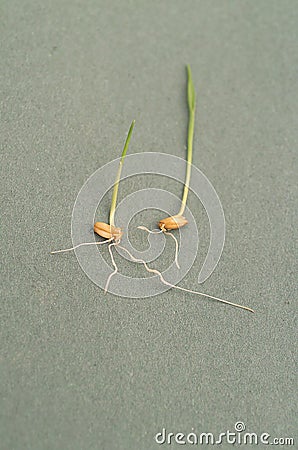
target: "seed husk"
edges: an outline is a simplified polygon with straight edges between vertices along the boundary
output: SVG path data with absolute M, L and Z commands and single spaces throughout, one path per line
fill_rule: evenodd
M 118 240 L 122 238 L 123 233 L 121 229 L 112 225 L 102 222 L 96 222 L 94 225 L 94 232 L 100 236 L 107 239 L 113 239 Z
M 158 225 L 161 230 L 165 230 L 169 231 L 170 230 L 174 230 L 180 228 L 184 226 L 188 223 L 187 219 L 184 216 L 180 215 L 176 215 L 165 218 L 159 221 Z

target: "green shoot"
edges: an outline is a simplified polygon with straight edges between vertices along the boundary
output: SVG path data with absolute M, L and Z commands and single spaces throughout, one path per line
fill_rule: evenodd
M 112 196 L 110 212 L 109 224 L 113 226 L 115 226 L 114 218 L 115 214 L 119 185 L 122 169 L 124 161 L 128 148 L 132 133 L 135 124 L 135 120 L 133 120 L 129 129 L 128 133 L 122 153 L 116 177 Z
M 183 194 L 180 211 L 179 211 L 178 215 L 181 216 L 183 215 L 186 205 L 189 191 L 189 185 L 190 181 L 192 160 L 193 146 L 194 126 L 195 118 L 196 98 L 195 91 L 192 79 L 192 75 L 191 70 L 189 65 L 187 65 L 188 82 L 187 91 L 188 102 L 189 114 L 188 133 L 187 154 L 187 164 L 186 175 Z

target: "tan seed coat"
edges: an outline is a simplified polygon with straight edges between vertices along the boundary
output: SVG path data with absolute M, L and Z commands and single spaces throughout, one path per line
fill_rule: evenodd
M 187 219 L 183 216 L 179 215 L 175 215 L 175 216 L 168 217 L 160 221 L 159 222 L 159 227 L 162 231 L 164 229 L 168 231 L 180 228 L 188 223 Z
M 94 232 L 100 236 L 107 239 L 113 239 L 117 240 L 121 238 L 123 233 L 122 232 L 120 228 L 101 222 L 96 222 L 94 225 Z

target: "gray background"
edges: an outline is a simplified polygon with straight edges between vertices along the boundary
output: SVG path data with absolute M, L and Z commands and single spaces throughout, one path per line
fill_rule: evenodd
M 222 432 L 233 429 L 237 420 L 244 421 L 249 432 L 267 432 L 273 437 L 294 436 L 295 409 L 294 334 L 294 221 L 295 199 L 293 186 L 297 141 L 297 1 L 260 1 L 60 1 L 9 0 L 1 2 L 1 182 L 5 193 L 1 203 L 2 263 L 1 328 L 1 450 L 155 449 L 154 435 L 164 427 L 170 432 Z M 187 113 L 185 97 L 185 63 L 191 63 L 198 99 L 194 162 L 209 178 L 221 198 L 227 222 L 226 247 L 215 273 L 200 287 L 206 292 L 254 307 L 255 315 L 173 290 L 152 298 L 134 300 L 106 295 L 80 270 L 74 254 L 50 256 L 49 250 L 69 246 L 71 214 L 75 198 L 84 181 L 100 166 L 119 156 L 131 119 L 137 121 L 129 152 L 158 151 L 185 156 Z M 189 204 L 200 227 L 199 253 L 193 268 L 180 285 L 198 288 L 197 276 L 209 243 L 208 219 L 198 201 L 190 195 Z M 182 188 L 164 178 L 143 176 L 121 186 L 120 198 L 142 187 L 153 186 L 180 194 Z M 135 276 L 144 276 L 143 268 L 125 262 L 122 269 Z M 151 227 L 160 216 L 156 213 L 140 217 Z M 109 196 L 101 207 L 100 220 L 107 220 Z M 135 233 L 135 244 L 141 248 L 147 239 Z M 168 248 L 162 263 L 174 255 Z

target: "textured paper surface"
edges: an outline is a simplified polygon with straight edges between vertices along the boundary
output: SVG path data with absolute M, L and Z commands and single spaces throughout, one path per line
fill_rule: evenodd
M 297 141 L 297 4 L 292 1 L 188 1 L 154 2 L 64 1 L 39 2 L 18 0 L 2 2 L 1 51 L 1 83 L 2 189 L 5 193 L 1 209 L 3 258 L 1 316 L 1 411 L 0 448 L 12 450 L 60 450 L 99 449 L 148 450 L 157 447 L 153 437 L 164 427 L 170 432 L 224 432 L 241 419 L 251 432 L 267 432 L 274 437 L 293 436 L 295 411 L 294 344 L 294 223 L 295 197 L 293 189 Z M 222 258 L 214 274 L 201 287 L 205 292 L 253 307 L 255 315 L 173 290 L 152 298 L 132 300 L 105 294 L 82 273 L 74 254 L 50 255 L 49 250 L 71 246 L 70 215 L 77 194 L 86 179 L 100 166 L 119 156 L 131 119 L 137 120 L 129 152 L 159 151 L 185 157 L 187 110 L 185 99 L 185 64 L 190 62 L 197 94 L 197 111 L 193 162 L 208 176 L 221 198 L 226 218 L 226 241 Z M 180 285 L 198 289 L 197 278 L 209 241 L 208 220 L 201 205 L 190 195 L 189 204 L 200 227 L 200 245 L 197 261 Z M 120 199 L 135 190 L 151 185 L 180 195 L 179 186 L 163 178 L 143 176 L 121 184 Z M 123 266 L 127 274 L 142 276 L 144 269 L 128 263 Z M 100 220 L 108 220 L 109 197 L 101 204 Z M 154 226 L 156 215 L 144 214 L 148 226 Z M 141 233 L 134 233 L 136 246 L 145 243 Z M 169 248 L 164 258 L 174 256 Z

